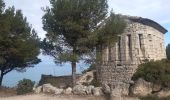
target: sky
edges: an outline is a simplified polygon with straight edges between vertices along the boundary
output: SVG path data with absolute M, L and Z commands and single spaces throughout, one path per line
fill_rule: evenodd
M 129 15 L 134 16 L 138 16 L 151 19 L 157 22 L 164 27 L 169 31 L 170 31 L 170 8 L 169 3 L 170 5 L 170 0 L 108 0 L 109 8 L 109 10 L 113 9 L 114 12 L 118 14 Z M 43 38 L 45 37 L 45 31 L 43 31 L 42 26 L 42 19 L 41 19 L 44 14 L 44 12 L 40 9 L 43 7 L 49 6 L 49 0 L 4 0 L 6 4 L 6 6 L 12 6 L 14 5 L 16 9 L 21 9 L 23 12 L 24 16 L 26 16 L 28 20 L 28 21 L 35 29 L 40 37 Z M 169 32 L 165 34 L 165 44 L 166 46 L 169 42 L 170 44 L 170 32 Z

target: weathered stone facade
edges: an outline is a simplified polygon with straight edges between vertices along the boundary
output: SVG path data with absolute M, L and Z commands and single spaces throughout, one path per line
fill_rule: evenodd
M 127 26 L 124 33 L 120 36 L 118 41 L 115 45 L 114 47 L 108 48 L 110 47 L 105 47 L 102 51 L 102 62 L 99 63 L 97 67 L 98 79 L 102 84 L 110 84 L 112 87 L 113 91 L 118 89 L 115 88 L 120 88 L 115 92 L 119 92 L 122 94 L 127 95 L 128 93 L 128 89 L 131 82 L 131 78 L 137 68 L 138 65 L 142 63 L 144 59 L 153 60 L 160 60 L 166 58 L 166 55 L 164 45 L 164 34 L 168 31 L 165 29 L 157 23 L 149 19 L 138 17 L 134 17 L 124 16 L 125 19 L 127 23 Z

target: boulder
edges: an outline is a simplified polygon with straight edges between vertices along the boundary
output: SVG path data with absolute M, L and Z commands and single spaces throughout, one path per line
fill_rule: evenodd
M 106 94 L 110 94 L 111 88 L 106 84 L 105 83 L 102 87 L 104 93 Z
M 162 86 L 161 85 L 153 84 L 152 88 L 152 92 L 159 92 L 162 88 Z
M 77 85 L 73 87 L 73 93 L 77 95 L 85 95 L 86 93 L 86 88 L 88 87 L 81 85 Z
M 103 94 L 102 87 L 97 87 L 93 89 L 92 90 L 93 95 L 98 96 L 104 95 Z
M 36 92 L 38 95 L 41 91 L 42 93 L 42 86 L 40 86 L 34 89 L 35 94 Z
M 87 86 L 86 90 L 86 94 L 91 95 L 92 93 L 92 91 L 95 87 L 91 85 L 89 86 Z
M 56 88 L 55 91 L 55 95 L 59 95 L 63 93 L 63 89 Z
M 152 84 L 149 82 L 147 82 L 141 78 L 139 79 L 138 79 L 132 87 L 131 91 L 132 90 L 131 92 L 133 92 L 131 93 L 137 96 L 147 96 L 147 95 L 152 93 Z
M 92 74 L 96 71 L 90 71 L 85 73 L 80 77 L 78 78 L 76 84 L 83 84 L 81 85 L 85 84 L 88 84 L 89 85 L 94 78 L 94 74 Z
M 55 92 L 57 88 L 53 86 L 50 84 L 44 84 L 42 87 L 43 93 L 55 93 Z
M 68 88 L 64 90 L 64 94 L 65 94 L 69 95 L 72 94 L 72 89 L 73 88 L 69 87 Z
M 170 90 L 168 89 L 164 89 L 159 92 L 157 94 L 158 97 L 166 97 L 170 96 Z

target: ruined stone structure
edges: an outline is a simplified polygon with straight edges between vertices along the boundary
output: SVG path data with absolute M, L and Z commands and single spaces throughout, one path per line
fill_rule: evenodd
M 131 78 L 137 68 L 138 65 L 142 63 L 144 59 L 153 60 L 160 60 L 167 57 L 166 56 L 164 45 L 164 35 L 167 31 L 167 30 L 157 23 L 149 19 L 138 17 L 124 16 L 123 18 L 127 21 L 127 26 L 124 33 L 120 36 L 118 41 L 115 45 L 114 47 L 108 48 L 110 47 L 105 47 L 102 51 L 102 62 L 97 65 L 98 80 L 103 84 L 110 84 L 115 92 L 119 94 L 127 95 L 128 93 L 128 89 L 131 82 Z

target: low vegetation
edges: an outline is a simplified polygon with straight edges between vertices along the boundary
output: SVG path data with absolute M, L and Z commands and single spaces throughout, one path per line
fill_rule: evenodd
M 33 89 L 35 82 L 34 82 L 29 79 L 24 79 L 20 81 L 19 80 L 17 87 L 17 94 L 20 95 L 32 92 L 33 90 Z
M 163 59 L 165 60 L 152 61 L 148 61 L 140 65 L 139 66 L 136 72 L 132 78 L 132 80 L 136 81 L 137 79 L 142 78 L 147 81 L 152 83 L 162 85 L 162 87 L 170 87 L 170 60 L 169 60 Z

